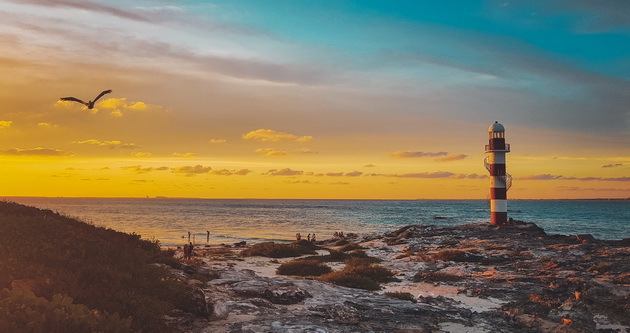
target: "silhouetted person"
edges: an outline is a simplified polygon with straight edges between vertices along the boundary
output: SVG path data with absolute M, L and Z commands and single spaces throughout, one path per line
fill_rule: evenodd
M 80 103 L 84 105 L 89 109 L 93 109 L 96 102 L 99 99 L 104 95 L 112 92 L 111 88 L 110 90 L 106 90 L 102 92 L 92 101 L 85 102 L 82 100 L 78 99 L 74 97 L 64 97 L 60 98 L 60 100 L 67 101 L 72 101 Z
M 208 232 L 207 230 L 207 242 L 209 242 L 210 234 L 209 230 Z

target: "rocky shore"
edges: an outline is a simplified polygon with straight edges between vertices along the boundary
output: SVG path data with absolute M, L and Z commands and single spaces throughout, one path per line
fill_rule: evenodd
M 355 236 L 348 240 L 370 256 L 381 259 L 380 265 L 392 271 L 395 278 L 381 285 L 381 290 L 373 291 L 343 287 L 312 278 L 279 276 L 275 271 L 282 263 L 296 258 L 244 257 L 240 255 L 242 248 L 230 247 L 197 249 L 196 264 L 185 264 L 178 274 L 185 279 L 198 295 L 198 315 L 183 314 L 168 318 L 172 327 L 187 332 L 493 332 L 630 332 L 630 240 L 598 240 L 589 235 L 548 235 L 535 224 L 513 221 L 507 226 L 475 224 L 450 227 L 410 226 L 383 235 Z M 318 242 L 321 255 L 338 248 L 332 239 Z M 342 270 L 344 263 L 326 263 L 334 270 Z M 397 298 L 391 294 L 406 295 Z

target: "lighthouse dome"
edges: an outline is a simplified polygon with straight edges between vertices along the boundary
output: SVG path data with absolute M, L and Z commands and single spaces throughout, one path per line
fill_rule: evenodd
M 505 130 L 504 126 L 496 121 L 495 122 L 495 123 L 491 125 L 488 129 L 489 132 L 505 132 Z

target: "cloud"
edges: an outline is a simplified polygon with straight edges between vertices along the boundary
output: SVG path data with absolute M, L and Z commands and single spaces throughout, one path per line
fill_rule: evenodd
M 413 158 L 432 157 L 441 157 L 446 156 L 449 154 L 446 152 L 409 152 L 411 151 L 401 152 L 400 151 L 392 153 L 392 157 L 397 158 Z
M 309 142 L 314 138 L 311 136 L 302 136 L 300 137 L 292 134 L 281 132 L 277 132 L 273 130 L 267 129 L 257 129 L 259 130 L 252 131 L 243 135 L 243 139 L 264 142 L 285 142 L 289 141 L 298 142 Z
M 110 15 L 126 19 L 146 22 L 150 20 L 136 13 L 124 10 L 114 7 L 100 4 L 88 1 L 76 0 L 25 0 L 15 1 L 14 2 L 23 4 L 25 3 L 42 6 L 51 7 L 64 7 L 96 12 Z
M 71 142 L 74 144 L 89 145 L 94 145 L 102 147 L 106 147 L 112 149 L 134 149 L 139 147 L 139 146 L 133 143 L 121 143 L 123 142 L 117 140 L 109 141 L 101 141 L 93 139 L 88 140 Z
M 182 173 L 188 175 L 193 175 L 209 173 L 212 169 L 211 167 L 205 167 L 201 165 L 196 165 L 194 166 L 185 166 L 172 168 L 171 171 L 174 173 Z
M 108 98 L 98 103 L 100 108 L 111 110 L 110 115 L 116 117 L 120 117 L 124 116 L 124 111 L 144 111 L 148 109 L 147 104 L 139 101 L 130 103 L 127 102 L 127 98 Z
M 67 156 L 73 156 L 76 154 L 57 149 L 49 148 L 36 147 L 31 149 L 11 148 L 13 149 L 0 150 L 0 155 L 17 156 L 39 156 L 44 157 Z
M 235 175 L 246 175 L 254 171 L 247 169 L 241 169 L 234 172 Z
M 146 173 L 156 171 L 163 171 L 170 170 L 170 168 L 165 166 L 161 167 L 150 167 L 144 168 L 143 169 L 141 165 L 135 165 L 131 166 L 124 166 L 120 168 L 123 170 L 127 170 L 138 173 Z
M 13 122 L 11 121 L 0 121 L 0 129 L 5 129 L 11 127 Z
M 314 151 L 308 148 L 303 148 L 295 150 L 296 153 L 303 154 L 316 154 L 320 153 L 318 151 Z
M 548 174 L 538 174 L 540 175 L 525 176 L 516 178 L 519 180 L 552 180 L 561 179 L 564 177 Z
M 251 170 L 247 169 L 235 170 L 222 169 L 218 170 L 212 170 L 210 174 L 223 176 L 240 175 L 246 175 L 252 172 Z
M 608 168 L 621 167 L 624 165 L 621 163 L 618 163 L 614 164 L 607 164 L 602 166 L 602 168 Z
M 367 164 L 362 167 L 364 167 L 369 168 L 373 168 L 377 166 L 373 164 Z
M 48 129 L 55 128 L 59 127 L 57 126 L 59 125 L 54 125 L 54 124 L 46 122 L 41 122 L 36 125 L 40 128 Z
M 363 172 L 358 171 L 354 170 L 356 171 L 346 173 L 345 176 L 348 177 L 357 177 L 363 175 Z
M 225 139 L 211 139 L 210 138 L 209 143 L 214 144 L 222 144 L 227 143 L 227 140 Z
M 325 176 L 334 177 L 339 177 L 343 176 L 343 172 L 329 172 L 325 174 L 327 175 Z
M 134 157 L 142 158 L 151 157 L 152 155 L 152 153 L 148 152 L 138 152 L 133 154 Z
M 517 180 L 568 180 L 589 181 L 608 181 L 625 182 L 630 181 L 630 177 L 566 177 L 561 175 L 542 174 L 538 175 L 526 176 L 517 178 Z
M 271 148 L 258 148 L 260 149 L 256 149 L 256 153 L 262 154 L 266 156 L 271 157 L 285 156 L 289 154 L 287 151 L 278 150 Z
M 183 158 L 189 157 L 193 157 L 197 156 L 197 154 L 188 152 L 189 153 L 178 153 L 176 152 L 172 154 L 172 156 L 177 157 L 185 157 Z
M 340 185 L 344 186 L 346 185 L 350 185 L 350 183 L 346 182 L 336 182 L 334 183 L 330 183 L 330 185 Z
M 286 168 L 278 170 L 276 169 L 272 169 L 262 174 L 264 175 L 277 176 L 294 176 L 303 175 L 304 173 L 303 171 L 299 170 L 294 170 L 287 168 Z
M 442 157 L 437 158 L 434 160 L 442 162 L 462 160 L 468 157 L 464 154 L 458 154 L 456 155 L 449 155 Z
M 405 173 L 407 174 L 379 174 L 373 173 L 369 174 L 365 174 L 365 176 L 378 177 L 384 177 L 407 178 L 412 178 L 435 179 L 439 178 L 452 179 L 484 179 L 489 177 L 485 175 L 471 174 L 459 174 L 451 172 L 437 171 L 439 172 Z

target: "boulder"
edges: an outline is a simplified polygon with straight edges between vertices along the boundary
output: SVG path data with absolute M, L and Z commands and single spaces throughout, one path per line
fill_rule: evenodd
M 296 304 L 304 300 L 313 296 L 307 292 L 293 285 L 290 286 L 272 286 L 266 289 L 263 296 L 266 299 L 275 304 L 284 304 L 282 305 Z

